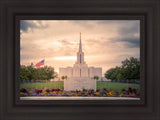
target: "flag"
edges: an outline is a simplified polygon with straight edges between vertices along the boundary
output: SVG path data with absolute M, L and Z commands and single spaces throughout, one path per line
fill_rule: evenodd
M 41 66 L 42 65 L 44 65 L 44 60 L 41 61 L 36 64 L 36 66 L 37 68 Z

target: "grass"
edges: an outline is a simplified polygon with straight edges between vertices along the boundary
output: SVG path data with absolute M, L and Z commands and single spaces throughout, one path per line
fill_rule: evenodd
M 140 89 L 140 85 L 138 84 L 122 83 L 110 82 L 97 82 L 97 89 L 105 88 L 109 90 L 112 89 L 117 89 L 121 90 L 122 89 L 128 89 L 130 86 L 130 88 L 134 88 L 139 90 Z
M 42 89 L 44 87 L 51 88 L 55 88 L 64 89 L 64 84 L 63 86 L 64 82 L 60 81 L 56 81 L 58 82 L 52 82 L 38 83 L 22 83 L 20 84 L 20 88 L 29 88 L 34 86 L 36 89 Z
M 140 85 L 138 84 L 121 83 L 109 82 L 101 82 L 97 81 L 97 89 L 105 88 L 109 90 L 112 89 L 128 89 L 129 87 L 138 89 L 138 90 L 140 89 Z M 29 88 L 34 86 L 36 89 L 42 89 L 43 87 L 52 88 L 58 88 L 63 90 L 64 88 L 64 84 L 63 86 L 64 82 L 62 81 L 56 81 L 58 82 L 54 82 L 38 83 L 22 83 L 20 84 L 20 88 Z

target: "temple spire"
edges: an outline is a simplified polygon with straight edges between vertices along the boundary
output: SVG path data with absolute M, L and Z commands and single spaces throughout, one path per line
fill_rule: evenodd
M 81 38 L 81 34 L 80 32 L 80 36 L 79 47 L 79 51 L 77 53 L 77 62 L 76 63 L 80 64 L 84 64 L 85 63 L 84 60 L 84 53 L 82 51 L 82 47 Z
M 79 52 L 82 52 L 82 48 L 81 39 L 81 31 L 80 33 L 80 37 L 79 48 Z

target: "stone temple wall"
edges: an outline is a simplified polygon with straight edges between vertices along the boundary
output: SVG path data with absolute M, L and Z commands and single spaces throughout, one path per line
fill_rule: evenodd
M 98 76 L 100 79 L 102 76 L 102 68 L 95 68 L 94 71 L 94 76 Z
M 94 76 L 98 76 L 100 79 L 102 76 L 102 68 L 90 67 L 89 68 L 85 66 L 81 67 L 81 68 L 77 66 L 73 67 L 61 68 L 59 68 L 59 77 L 61 78 L 63 76 L 67 76 L 68 78 L 73 77 L 86 77 L 93 78 Z M 80 71 L 81 69 L 81 73 Z
M 94 76 L 98 76 L 99 78 L 99 80 L 102 76 L 102 68 L 90 67 L 89 68 L 89 77 L 93 78 Z
M 72 77 L 66 80 L 65 78 L 64 83 L 64 90 L 68 91 L 75 90 L 73 91 L 78 90 L 88 89 L 92 89 L 96 90 L 96 80 L 92 79 L 88 77 L 80 77 L 82 78 L 78 77 Z
M 65 68 L 59 68 L 59 78 L 61 78 L 63 76 L 67 76 L 68 78 L 73 76 L 73 68 L 72 67 L 69 67 Z
M 93 79 L 94 76 L 98 76 L 99 78 L 99 80 L 102 76 L 102 68 L 89 67 L 89 68 L 84 66 L 84 67 L 73 66 L 75 67 L 71 68 L 73 67 L 61 68 L 59 70 L 59 76 L 61 79 L 61 76 L 67 76 L 67 79 L 64 79 L 64 90 L 68 91 L 73 90 L 91 89 L 97 90 L 96 89 L 96 80 Z M 80 69 L 82 70 L 80 76 Z

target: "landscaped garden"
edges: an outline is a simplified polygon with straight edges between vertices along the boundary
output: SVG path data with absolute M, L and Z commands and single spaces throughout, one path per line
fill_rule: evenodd
M 71 91 L 65 91 L 64 89 L 63 82 L 57 81 L 59 82 L 55 82 L 37 83 L 24 83 L 20 85 L 20 96 L 72 96 L 70 97 L 77 96 L 81 96 L 96 97 L 94 96 L 101 97 L 140 97 L 139 84 L 120 83 L 110 82 L 103 82 L 97 81 L 97 90 L 95 91 L 91 89 L 89 90 L 84 89 L 80 91 L 81 90 Z
M 109 82 L 97 81 L 97 89 L 107 88 L 108 89 L 128 89 L 129 87 L 131 88 L 140 89 L 140 85 L 138 84 L 123 83 L 113 82 Z M 62 90 L 64 89 L 64 82 L 62 81 L 57 81 L 55 82 L 50 82 L 34 83 L 22 83 L 20 84 L 20 88 L 24 88 L 29 89 L 27 88 L 35 87 L 35 89 L 43 89 L 43 87 L 50 88 L 58 88 Z
M 63 81 L 55 81 L 49 82 L 49 80 L 54 79 L 58 77 L 58 74 L 55 72 L 53 67 L 49 66 L 50 67 L 47 66 L 35 68 L 33 64 L 29 65 L 30 66 L 21 65 L 20 70 L 20 78 L 21 82 L 20 87 L 20 96 L 84 96 L 95 97 L 93 96 L 104 97 L 111 97 L 109 96 L 116 97 L 140 97 L 140 60 L 136 58 L 132 57 L 129 59 L 127 59 L 123 61 L 121 66 L 113 68 L 110 69 L 105 72 L 104 77 L 108 80 L 112 80 L 110 81 L 104 81 L 97 76 L 95 76 L 90 79 L 97 80 L 96 89 L 96 90 L 91 89 L 87 89 L 79 90 L 74 89 L 74 91 L 65 91 L 64 88 L 64 84 L 63 80 L 67 78 L 67 76 L 62 76 L 57 80 L 61 80 Z M 102 80 L 103 81 L 98 81 L 98 80 Z

